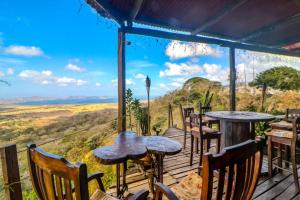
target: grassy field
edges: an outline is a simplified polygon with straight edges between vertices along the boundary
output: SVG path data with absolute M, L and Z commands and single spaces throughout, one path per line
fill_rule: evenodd
M 117 104 L 89 104 L 87 105 L 56 105 L 34 106 L 25 106 L 9 105 L 0 107 L 0 146 L 11 144 L 17 144 L 22 185 L 25 199 L 36 199 L 31 187 L 30 182 L 27 165 L 26 152 L 26 144 L 32 142 L 37 144 L 42 148 L 52 153 L 58 154 L 65 157 L 71 162 L 82 162 L 87 163 L 89 172 L 100 171 L 104 171 L 106 175 L 104 179 L 106 185 L 108 185 L 114 180 L 113 171 L 111 166 L 102 166 L 96 162 L 92 154 L 92 150 L 99 146 L 110 144 L 113 140 L 116 134 L 116 128 Z M 3 199 L 4 194 L 2 181 L 0 178 L 0 199 Z M 2 170 L 0 173 L 2 179 Z

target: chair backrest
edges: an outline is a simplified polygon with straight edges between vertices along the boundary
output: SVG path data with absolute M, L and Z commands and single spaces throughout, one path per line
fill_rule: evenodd
M 201 115 L 205 115 L 206 112 L 208 112 L 212 111 L 212 107 L 210 105 L 204 106 L 200 103 L 200 106 L 199 111 Z
M 34 188 L 39 199 L 43 200 L 56 199 L 61 200 L 65 199 L 88 200 L 89 198 L 88 188 L 87 173 L 87 169 L 86 165 L 81 163 L 71 164 L 63 158 L 59 156 L 51 154 L 45 152 L 39 148 L 37 148 L 35 144 L 31 144 L 27 146 L 27 148 L 29 169 L 32 182 Z
M 203 131 L 202 128 L 205 124 L 203 122 L 203 116 L 201 114 L 193 113 L 191 114 L 190 115 L 190 129 L 192 129 L 196 127 L 199 128 L 200 137 L 201 136 L 203 135 Z
M 194 113 L 194 108 L 192 107 L 186 107 L 184 108 L 183 109 L 184 117 L 185 119 L 189 118 L 192 113 Z
M 293 142 L 294 142 L 296 143 L 298 139 L 298 135 L 300 134 L 300 117 L 297 117 L 292 120 L 293 126 Z
M 226 199 L 224 200 L 239 199 L 237 200 L 243 199 L 250 200 L 256 187 L 261 171 L 262 159 L 263 157 L 262 146 L 261 142 L 256 142 L 253 140 L 249 140 L 240 144 L 225 148 L 222 153 L 214 155 L 210 154 L 205 154 L 203 157 L 203 172 L 202 170 L 203 183 L 201 197 L 202 200 L 215 199 Z M 218 179 L 215 183 L 213 180 L 214 171 L 218 171 Z M 213 192 L 213 182 L 217 185 L 215 192 Z M 216 195 L 213 198 L 212 195 Z
M 291 122 L 294 118 L 299 117 L 300 117 L 300 109 L 287 109 L 286 112 L 285 120 Z

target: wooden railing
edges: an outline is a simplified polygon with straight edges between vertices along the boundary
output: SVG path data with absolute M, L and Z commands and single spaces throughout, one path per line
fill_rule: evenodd
M 17 153 L 17 148 L 15 144 L 13 145 L 8 145 L 0 148 L 0 152 L 2 167 L 3 178 L 5 194 L 7 200 L 22 200 L 22 191 L 21 186 L 19 169 Z

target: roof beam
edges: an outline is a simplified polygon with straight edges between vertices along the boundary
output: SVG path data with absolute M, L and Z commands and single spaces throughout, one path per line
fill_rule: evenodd
M 130 17 L 132 21 L 136 18 L 141 8 L 144 1 L 145 0 L 136 0 L 134 5 L 133 9 L 130 14 Z
M 241 43 L 237 41 L 233 41 L 223 40 L 219 38 L 215 38 L 200 36 L 189 35 L 177 33 L 151 29 L 142 28 L 130 27 L 124 27 L 124 29 L 123 29 L 126 33 L 133 34 L 163 38 L 173 40 L 177 40 L 189 42 L 194 42 L 203 43 L 214 44 L 226 47 L 232 47 L 240 49 L 270 53 L 291 56 L 300 57 L 300 53 L 287 50 L 280 48 L 274 48 L 256 44 Z
M 232 12 L 236 9 L 241 6 L 249 0 L 237 0 L 225 5 L 223 9 L 215 15 L 213 16 L 209 19 L 203 24 L 197 28 L 190 34 L 195 35 L 196 35 L 210 27 L 218 22 L 226 16 Z
M 117 22 L 122 28 L 124 25 L 124 21 L 123 17 L 112 9 L 111 10 L 110 5 L 108 1 L 109 0 L 86 0 L 86 2 L 92 6 L 96 11 L 104 17 L 110 18 Z
M 290 45 L 294 44 L 298 42 L 300 42 L 300 38 L 296 37 L 289 37 L 283 40 L 279 41 L 278 42 L 278 43 L 273 46 L 277 47 L 281 47 Z
M 247 41 L 257 38 L 262 35 L 267 33 L 277 31 L 286 27 L 290 25 L 291 25 L 295 24 L 300 23 L 300 13 L 299 13 L 295 15 L 287 18 L 268 26 L 264 27 L 253 32 L 247 35 L 240 39 L 240 40 L 244 42 Z

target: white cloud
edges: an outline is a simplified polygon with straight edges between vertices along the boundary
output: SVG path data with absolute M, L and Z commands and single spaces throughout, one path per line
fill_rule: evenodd
M 118 79 L 114 79 L 110 81 L 112 82 L 111 83 L 115 86 L 117 86 L 118 82 Z
M 100 87 L 101 85 L 101 83 L 97 82 L 95 85 L 95 86 Z
M 164 89 L 168 89 L 167 85 L 163 83 L 161 83 L 160 82 L 159 87 Z
M 197 64 L 183 63 L 178 64 L 174 63 L 166 62 L 165 64 L 167 68 L 166 70 L 162 71 L 160 71 L 160 77 L 169 76 L 167 77 L 176 76 L 189 76 L 194 75 L 202 71 L 202 70 L 201 66 Z
M 241 50 L 237 50 L 236 55 L 236 60 L 237 66 L 236 64 L 238 82 L 250 82 L 255 78 L 257 74 L 268 69 L 278 66 L 287 66 L 292 67 L 298 70 L 300 70 L 300 58 L 271 54 L 264 53 L 258 52 L 247 51 Z
M 10 76 L 14 74 L 14 69 L 12 68 L 8 68 L 6 74 L 6 75 Z
M 126 79 L 125 83 L 127 84 L 125 85 L 135 85 L 135 82 L 131 79 Z M 114 79 L 110 81 L 112 82 L 111 83 L 115 86 L 119 85 L 118 84 L 118 79 Z
M 71 63 L 79 63 L 80 61 L 80 59 L 78 58 L 72 58 L 68 60 L 70 64 Z
M 126 85 L 135 85 L 135 82 L 131 79 L 126 79 Z
M 43 55 L 43 51 L 38 47 L 32 46 L 25 46 L 11 45 L 5 49 L 5 52 L 9 54 L 25 56 L 39 56 Z
M 80 72 L 80 73 L 85 71 L 85 69 L 80 67 L 77 65 L 69 63 L 69 64 L 65 66 L 65 69 L 70 70 L 68 71 Z
M 14 69 L 12 68 L 7 68 L 6 72 L 0 70 L 0 77 L 11 76 L 14 74 Z
M 205 63 L 203 66 L 204 71 L 203 76 L 203 77 L 208 79 L 212 81 L 216 81 L 220 82 L 224 85 L 227 85 L 228 83 L 229 70 L 228 68 L 224 68 L 220 65 L 215 64 L 211 64 Z
M 135 75 L 135 78 L 138 79 L 145 79 L 146 77 L 144 74 L 140 73 L 139 73 Z
M 204 56 L 208 56 L 219 57 L 224 53 L 218 48 L 213 48 L 211 45 L 202 43 L 190 43 L 177 41 L 173 41 L 169 43 L 166 49 L 165 54 L 170 57 L 171 60 L 179 59 L 184 58 L 191 57 Z
M 83 85 L 87 83 L 87 81 L 64 76 L 65 77 L 60 77 L 54 76 L 53 72 L 49 70 L 40 71 L 32 70 L 22 70 L 24 71 L 20 72 L 19 77 L 24 80 L 31 80 L 32 82 L 44 85 L 54 84 L 60 86 L 76 85 L 79 86 Z

